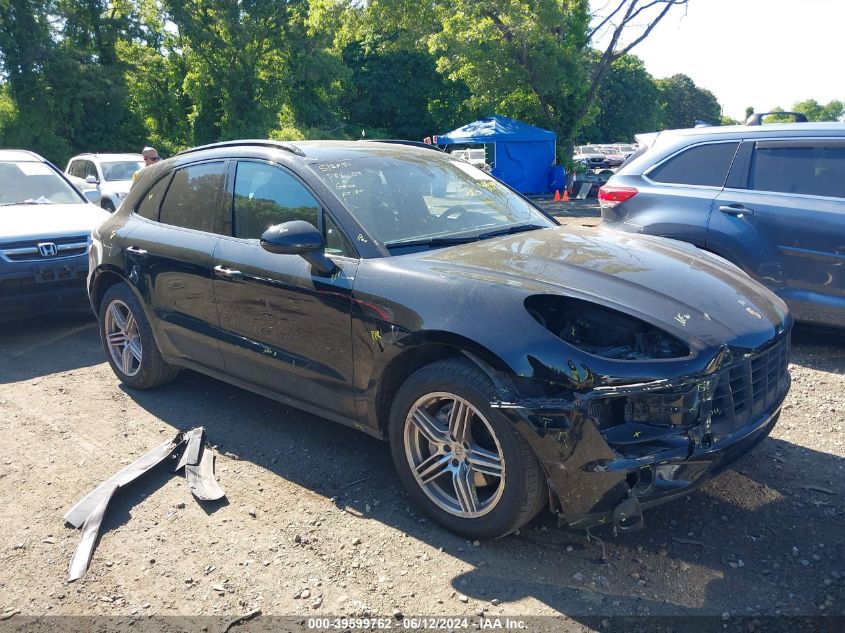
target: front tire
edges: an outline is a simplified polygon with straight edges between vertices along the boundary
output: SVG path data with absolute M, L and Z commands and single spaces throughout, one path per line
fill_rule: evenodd
M 412 375 L 400 388 L 391 407 L 389 434 L 392 455 L 400 480 L 420 507 L 439 523 L 454 532 L 471 539 L 494 539 L 512 533 L 534 517 L 548 498 L 544 475 L 536 458 L 525 439 L 514 429 L 512 423 L 488 404 L 495 398 L 495 389 L 489 378 L 474 366 L 461 360 L 443 360 L 424 367 Z
M 105 210 L 110 213 L 114 213 L 116 208 L 110 199 L 104 197 L 101 200 L 101 207 Z
M 110 366 L 121 382 L 132 388 L 140 390 L 149 389 L 172 380 L 178 373 L 178 369 L 169 365 L 163 360 L 153 337 L 150 325 L 140 303 L 127 285 L 121 283 L 110 287 L 106 292 L 101 302 L 99 315 L 100 319 L 100 336 Z

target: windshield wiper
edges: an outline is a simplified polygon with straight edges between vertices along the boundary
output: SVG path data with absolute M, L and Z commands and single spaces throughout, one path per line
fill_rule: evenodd
M 476 238 L 480 240 L 502 235 L 506 235 L 529 231 L 545 228 L 550 228 L 539 224 L 527 223 L 525 224 L 519 224 L 499 229 L 496 229 L 478 234 Z
M 479 239 L 475 234 L 470 236 L 435 237 L 410 240 L 399 240 L 385 243 L 385 247 L 390 248 L 425 246 L 439 246 L 463 244 L 475 241 Z
M 529 223 L 527 224 L 520 224 L 475 234 L 458 236 L 438 237 L 424 238 L 413 240 L 388 242 L 384 245 L 388 248 L 393 248 L 423 246 L 439 246 L 454 245 L 468 243 L 486 239 L 497 236 L 511 234 L 545 228 L 549 227 L 537 224 Z

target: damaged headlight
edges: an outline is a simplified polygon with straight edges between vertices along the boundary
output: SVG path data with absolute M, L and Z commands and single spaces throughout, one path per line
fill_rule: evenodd
M 694 387 L 684 393 L 670 394 L 651 393 L 627 396 L 624 407 L 624 418 L 626 422 L 643 423 L 664 426 L 686 427 L 694 425 L 698 422 L 700 411 L 700 402 L 698 389 Z
M 552 333 L 579 349 L 596 356 L 616 360 L 649 360 L 687 357 L 690 353 L 689 347 L 673 336 L 657 327 L 637 318 L 603 306 L 575 298 L 552 295 L 534 295 L 525 299 L 525 306 L 530 315 Z

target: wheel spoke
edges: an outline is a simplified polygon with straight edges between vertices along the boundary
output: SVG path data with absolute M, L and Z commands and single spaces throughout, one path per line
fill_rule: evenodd
M 137 324 L 134 315 L 130 312 L 127 316 L 124 327 L 124 332 L 130 337 L 138 335 Z
M 121 331 L 125 332 L 126 320 L 124 316 L 121 312 L 119 308 L 116 304 L 112 303 L 109 307 L 109 311 L 115 324 Z
M 455 442 L 463 442 L 468 440 L 469 432 L 470 420 L 473 414 L 472 409 L 467 404 L 462 401 L 454 400 L 449 416 L 449 431 Z
M 443 444 L 448 441 L 446 434 L 440 427 L 436 419 L 425 411 L 419 408 L 412 414 L 412 421 L 417 430 L 421 433 L 426 440 L 438 446 Z
M 121 364 L 123 372 L 128 375 L 132 375 L 132 362 L 133 356 L 129 345 L 126 345 L 123 349 L 121 359 Z
M 478 501 L 476 488 L 473 482 L 473 473 L 465 464 L 461 464 L 458 468 L 453 471 L 453 483 L 455 490 L 457 499 L 463 513 L 474 513 L 478 511 Z
M 127 346 L 132 356 L 140 363 L 142 359 L 142 351 L 141 347 L 140 340 L 136 338 L 130 338 Z
M 448 454 L 437 452 L 426 459 L 415 468 L 415 474 L 419 482 L 424 485 L 446 472 L 450 457 Z
M 127 337 L 123 331 L 119 331 L 108 334 L 107 337 L 108 345 L 111 347 L 116 347 L 121 348 L 125 345 L 127 341 Z
M 503 475 L 503 465 L 500 456 L 496 453 L 487 450 L 473 444 L 467 452 L 467 461 L 473 470 L 480 473 L 501 478 Z

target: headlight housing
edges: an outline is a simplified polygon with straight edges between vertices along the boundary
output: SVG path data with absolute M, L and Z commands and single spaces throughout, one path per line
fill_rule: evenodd
M 553 295 L 532 295 L 525 300 L 525 306 L 530 315 L 552 333 L 577 348 L 593 355 L 614 360 L 650 360 L 688 357 L 691 352 L 689 347 L 678 339 L 657 327 L 639 319 L 616 310 L 587 301 L 569 297 Z

